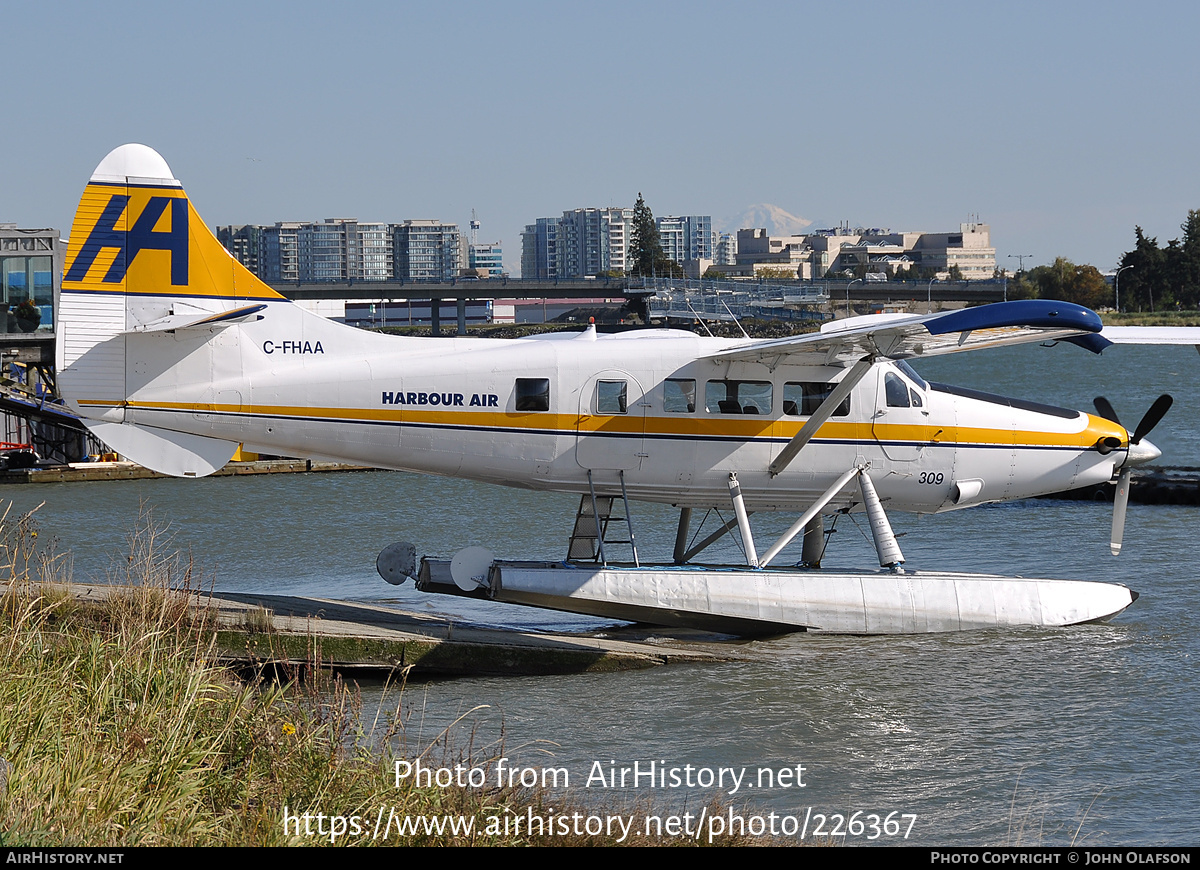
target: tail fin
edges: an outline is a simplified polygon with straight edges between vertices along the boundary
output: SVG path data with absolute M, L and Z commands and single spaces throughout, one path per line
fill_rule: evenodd
M 198 319 L 246 307 L 249 302 L 287 301 L 237 262 L 221 245 L 194 210 L 184 190 L 162 157 L 147 145 L 127 144 L 112 150 L 97 167 L 84 191 L 70 234 L 58 316 L 57 369 L 60 389 L 70 405 L 87 419 L 108 424 L 124 423 L 129 369 L 127 334 L 134 330 L 170 318 Z M 224 451 L 229 442 L 201 439 L 215 442 L 208 451 L 191 443 L 177 445 L 187 454 L 204 456 L 206 460 L 191 471 L 177 469 L 170 461 L 171 473 L 200 474 Z M 104 426 L 103 440 L 124 453 L 125 427 Z M 178 439 L 167 436 L 166 453 Z

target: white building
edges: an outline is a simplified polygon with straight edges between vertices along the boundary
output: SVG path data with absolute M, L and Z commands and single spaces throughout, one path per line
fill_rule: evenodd
M 711 216 L 703 215 L 681 216 L 671 216 L 656 218 L 656 224 L 665 257 L 681 265 L 688 261 L 713 260 L 713 250 Z
M 582 208 L 564 212 L 557 226 L 558 277 L 564 278 L 593 276 L 609 271 L 624 272 L 627 268 L 628 245 L 632 234 L 633 210 L 629 208 Z

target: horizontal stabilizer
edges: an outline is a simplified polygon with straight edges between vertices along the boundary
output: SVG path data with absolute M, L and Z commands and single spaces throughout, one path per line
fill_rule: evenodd
M 262 319 L 258 313 L 268 307 L 264 302 L 198 318 L 195 314 L 171 315 L 133 328 L 130 332 L 137 333 L 164 332 L 186 329 L 218 327 Z
M 226 465 L 237 450 L 239 443 L 150 427 L 130 424 L 102 422 L 85 420 L 87 427 L 105 443 L 132 461 L 157 472 L 178 477 L 202 477 L 213 473 Z

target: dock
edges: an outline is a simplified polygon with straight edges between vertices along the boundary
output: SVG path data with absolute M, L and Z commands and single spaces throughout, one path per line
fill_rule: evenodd
M 0 484 L 25 484 L 110 480 L 158 479 L 170 477 L 131 462 L 118 461 L 114 462 L 93 462 L 41 467 L 0 470 Z M 374 467 L 301 459 L 275 459 L 230 463 L 210 476 L 216 477 L 288 473 L 375 471 Z
M 218 623 L 217 640 L 221 663 L 243 672 L 283 672 L 301 675 L 314 666 L 356 678 L 430 679 L 469 676 L 529 676 L 637 670 L 684 662 L 716 663 L 744 658 L 738 644 L 717 642 L 720 638 L 707 634 L 633 628 L 580 634 L 554 633 L 477 627 L 444 615 L 412 612 L 391 604 L 346 601 L 309 597 L 231 593 L 188 593 L 195 608 L 213 608 Z M 76 601 L 99 603 L 123 588 L 98 584 L 73 584 L 70 590 Z M 664 632 L 676 641 L 663 642 Z

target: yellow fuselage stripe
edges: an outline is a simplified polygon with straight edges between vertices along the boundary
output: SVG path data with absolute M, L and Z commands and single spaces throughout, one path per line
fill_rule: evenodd
M 408 408 L 374 409 L 156 402 L 133 402 L 123 403 L 81 400 L 80 405 L 124 407 L 139 409 L 297 419 L 317 419 L 496 429 L 518 428 L 537 432 L 593 434 L 742 438 L 746 440 L 791 438 L 798 432 L 805 420 L 737 420 L 713 417 L 612 417 L 553 414 L 545 412 L 517 413 L 486 411 L 454 411 L 412 410 Z M 1038 446 L 1089 448 L 1102 436 L 1116 436 L 1125 444 L 1124 431 L 1103 419 L 1088 415 L 1088 424 L 1077 434 L 991 428 L 849 422 L 827 422 L 820 427 L 816 437 L 827 440 L 895 442 L 899 443 Z

